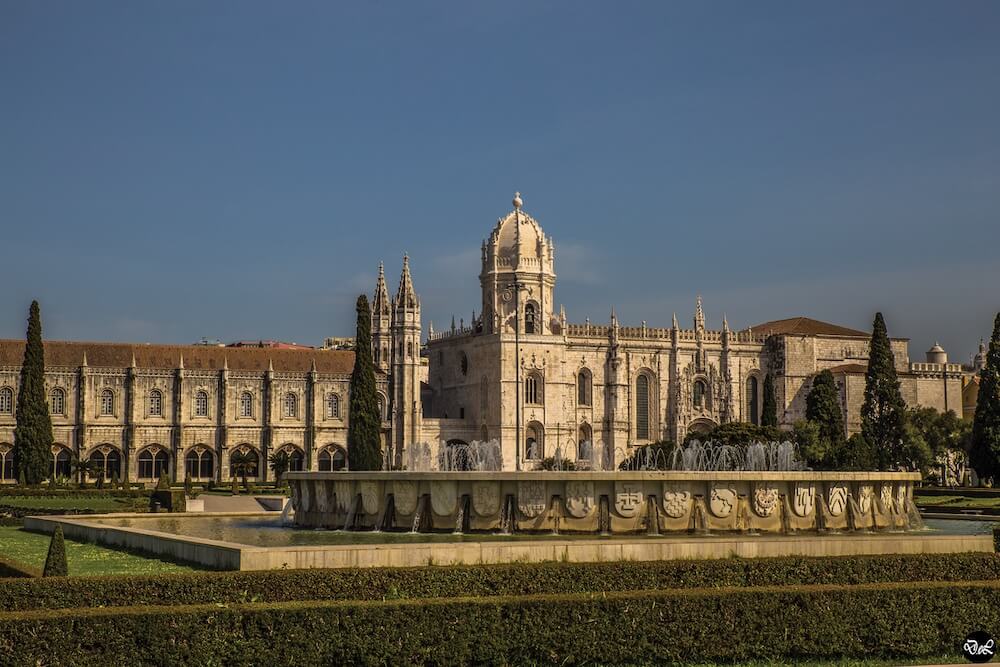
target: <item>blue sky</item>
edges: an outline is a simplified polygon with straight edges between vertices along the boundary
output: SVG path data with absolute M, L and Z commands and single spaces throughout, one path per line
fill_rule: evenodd
M 668 326 L 672 311 L 689 324 L 697 294 L 703 294 L 709 326 L 719 326 L 724 312 L 734 328 L 800 314 L 866 329 L 876 309 L 885 312 L 891 335 L 909 336 L 914 359 L 938 338 L 956 361 L 967 361 L 1000 305 L 1000 2 L 504 2 L 37 2 L 0 0 L 0 254 L 5 278 L 0 293 L 0 337 L 21 337 L 29 300 L 40 299 L 47 338 L 166 342 L 275 338 L 317 345 L 327 335 L 351 335 L 356 294 L 372 290 L 380 259 L 394 289 L 403 253 L 408 251 L 427 322 L 440 327 L 479 308 L 478 249 L 516 190 L 556 244 L 557 296 L 572 321 L 605 321 L 613 304 L 625 323 Z

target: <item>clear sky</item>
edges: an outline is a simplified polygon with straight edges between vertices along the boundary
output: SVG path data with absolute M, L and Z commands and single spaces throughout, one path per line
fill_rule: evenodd
M 23 337 L 28 303 L 40 299 L 47 338 L 165 342 L 274 338 L 318 345 L 324 336 L 353 334 L 355 297 L 372 291 L 380 259 L 394 291 L 403 253 L 408 251 L 425 318 L 440 328 L 479 307 L 478 248 L 517 191 L 556 244 L 557 296 L 572 321 L 606 321 L 613 304 L 624 323 L 669 326 L 672 311 L 689 327 L 697 293 L 703 294 L 709 327 L 718 327 L 725 312 L 733 328 L 800 314 L 868 330 L 875 310 L 886 313 L 890 335 L 910 337 L 915 360 L 938 338 L 956 361 L 967 361 L 1000 305 L 1000 2 L 538 2 L 0 1 L 0 337 Z

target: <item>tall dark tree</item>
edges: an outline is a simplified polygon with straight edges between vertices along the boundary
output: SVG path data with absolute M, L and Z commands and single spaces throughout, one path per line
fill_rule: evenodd
M 972 430 L 970 460 L 973 467 L 981 478 L 993 477 L 994 481 L 1000 480 L 1000 313 L 997 313 L 986 362 L 980 374 L 978 397 Z
M 819 426 L 819 436 L 822 442 L 831 450 L 841 445 L 844 440 L 844 421 L 835 380 L 830 370 L 824 368 L 814 379 L 810 390 L 806 398 L 806 419 L 815 423 Z
M 51 446 L 53 441 L 52 428 L 44 382 L 44 351 L 42 339 L 39 304 L 34 300 L 30 307 L 24 357 L 21 370 L 16 412 L 16 426 L 14 434 L 14 466 L 19 479 L 22 474 L 27 484 L 36 486 L 48 477 L 50 470 Z
M 765 427 L 778 427 L 777 404 L 773 379 L 771 373 L 766 373 L 764 380 L 761 421 L 761 425 Z
M 350 382 L 350 394 L 348 440 L 348 467 L 352 470 L 380 470 L 384 467 L 380 443 L 381 418 L 376 388 L 374 368 L 371 349 L 371 316 L 369 304 L 366 296 L 362 294 L 357 301 L 357 329 L 354 366 Z
M 907 464 L 905 416 L 906 407 L 902 397 L 895 367 L 895 363 L 883 317 L 880 312 L 875 315 L 870 346 L 864 400 L 861 411 L 863 437 L 873 450 L 879 469 L 887 469 Z

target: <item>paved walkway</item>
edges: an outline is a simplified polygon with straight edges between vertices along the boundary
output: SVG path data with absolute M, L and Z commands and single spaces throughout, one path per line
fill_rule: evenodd
M 267 510 L 252 496 L 243 495 L 235 496 L 225 496 L 204 494 L 199 497 L 204 499 L 204 512 L 259 512 Z

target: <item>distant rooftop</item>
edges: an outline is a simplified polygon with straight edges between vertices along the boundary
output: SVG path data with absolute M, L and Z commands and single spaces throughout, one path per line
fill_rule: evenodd
M 870 338 L 869 333 L 805 317 L 795 317 L 762 323 L 749 328 L 754 334 L 820 335 Z

